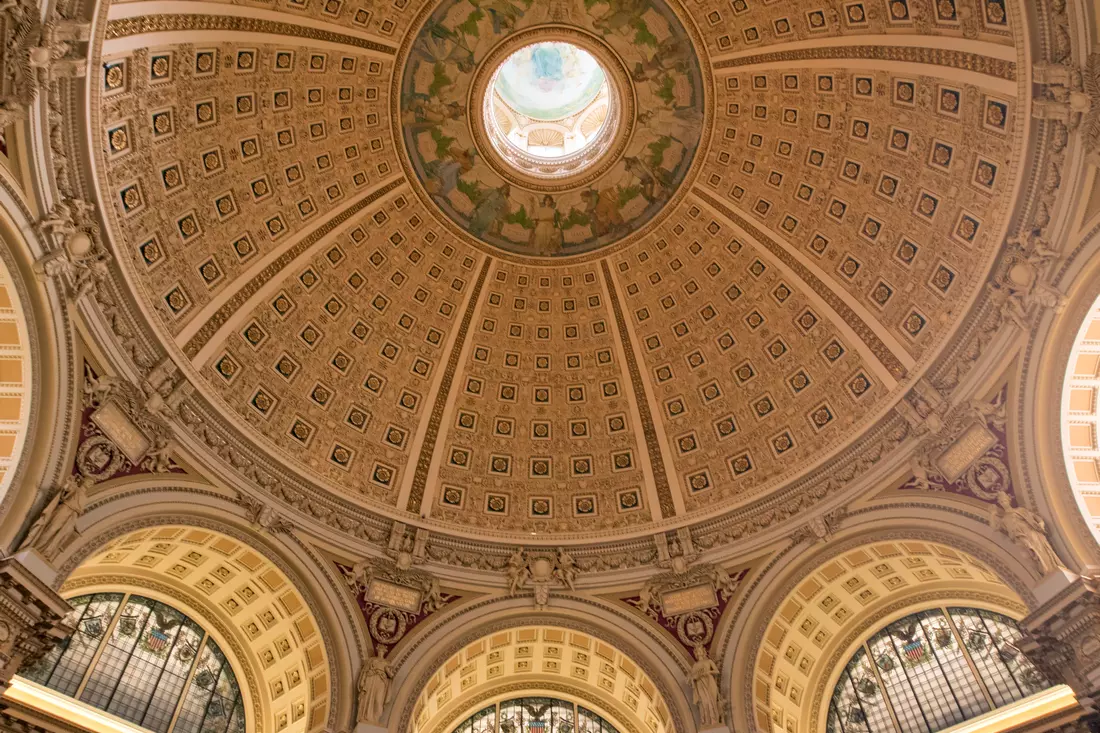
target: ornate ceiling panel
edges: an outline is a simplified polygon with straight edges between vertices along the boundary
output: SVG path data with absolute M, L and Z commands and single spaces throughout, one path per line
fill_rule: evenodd
M 605 537 L 713 516 L 780 490 L 858 439 L 927 368 L 970 305 L 1000 244 L 1016 194 L 1026 128 L 1017 111 L 1016 55 L 1025 44 L 1003 4 L 849 3 L 840 11 L 794 3 L 705 3 L 585 2 L 585 27 L 570 29 L 571 4 L 458 3 L 384 6 L 330 0 L 279 5 L 200 3 L 191 14 L 138 13 L 133 2 L 111 5 L 91 86 L 94 163 L 110 236 L 130 286 L 169 350 L 239 436 L 313 485 L 389 516 L 509 539 L 550 532 Z M 525 204 L 477 210 L 476 192 L 499 189 L 499 162 L 482 167 L 478 135 L 480 62 L 503 54 L 520 34 L 574 34 L 624 71 L 632 133 L 594 180 L 578 179 L 551 193 L 516 173 Z M 687 117 L 703 126 L 675 175 L 656 160 Z M 662 205 L 627 215 L 634 192 Z M 574 227 L 586 228 L 596 239 L 569 249 Z M 697 69 L 692 92 L 676 86 L 681 71 Z M 560 249 L 528 246 L 553 239 Z

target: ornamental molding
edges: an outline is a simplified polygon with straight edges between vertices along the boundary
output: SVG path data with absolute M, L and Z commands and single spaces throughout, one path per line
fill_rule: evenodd
M 493 698 L 514 693 L 520 694 L 534 690 L 563 694 L 573 697 L 578 701 L 609 709 L 615 716 L 615 723 L 623 725 L 628 733 L 643 733 L 640 729 L 631 722 L 630 718 L 635 716 L 624 709 L 619 701 L 610 696 L 602 697 L 595 695 L 580 685 L 535 679 L 528 682 L 521 682 L 501 684 L 480 692 L 464 702 L 464 710 L 471 710 Z M 431 733 L 445 733 L 454 723 L 448 720 L 437 724 L 432 728 Z M 500 702 L 507 702 L 505 698 Z
M 348 544 L 365 541 L 379 548 L 386 538 L 389 521 L 385 515 L 331 496 L 288 471 L 273 467 L 269 458 L 225 420 L 215 415 L 206 399 L 195 392 L 180 402 L 180 417 L 171 416 L 172 425 L 190 435 L 189 443 L 204 460 L 216 456 L 219 468 L 267 504 L 307 529 L 312 521 L 340 533 Z M 891 456 L 904 444 L 909 427 L 895 415 L 888 415 L 825 466 L 757 503 L 690 525 L 695 546 L 716 554 L 731 553 L 743 546 L 746 539 L 771 530 L 843 490 L 854 490 L 886 456 Z M 104 278 L 82 305 L 112 337 L 112 358 L 143 377 L 166 359 L 154 343 L 149 322 L 129 297 L 118 264 L 112 261 Z M 69 159 L 65 180 L 57 179 L 60 194 L 76 201 L 94 190 L 88 179 L 89 161 L 81 147 L 73 82 L 62 80 L 52 84 L 51 95 L 55 95 L 59 145 L 51 145 L 50 157 Z M 658 560 L 655 546 L 650 538 L 604 541 L 595 534 L 581 537 L 572 550 L 579 570 L 592 574 L 652 566 Z M 508 545 L 449 536 L 430 523 L 421 525 L 433 532 L 425 552 L 432 562 L 497 573 L 506 565 Z M 983 321 L 978 336 L 970 325 L 956 332 L 928 374 L 951 374 L 933 382 L 938 390 L 949 394 L 978 360 L 999 328 L 995 321 Z M 969 311 L 976 320 L 989 313 L 989 295 L 982 293 Z M 523 261 L 494 251 L 494 258 Z M 93 67 L 99 62 L 100 47 L 93 52 Z M 684 25 L 694 35 L 699 31 L 689 22 Z M 599 258 L 569 260 L 570 265 Z M 1047 136 L 1042 145 L 1057 147 Z M 1031 179 L 1024 181 L 1025 190 L 1034 185 Z M 96 22 L 104 22 L 105 7 Z M 703 159 L 707 152 L 701 148 L 697 155 Z M 689 191 L 687 184 L 677 194 Z
M 618 633 L 611 632 L 599 625 L 576 618 L 549 613 L 538 617 L 541 625 L 561 628 L 586 634 L 609 644 L 626 656 L 644 672 L 657 688 L 668 707 L 674 731 L 687 731 L 693 729 L 686 726 L 679 707 L 674 701 L 682 700 L 682 690 L 673 691 L 667 684 L 664 676 L 655 669 L 647 656 L 638 653 L 634 644 L 624 642 Z M 478 626 L 442 647 L 418 678 L 409 687 L 409 679 L 404 680 L 403 688 L 418 692 L 409 695 L 401 712 L 397 730 L 408 730 L 419 693 L 447 659 L 477 640 L 498 632 L 530 625 L 533 619 L 529 614 L 518 618 L 502 619 Z M 402 660 L 393 662 L 395 667 L 400 668 L 420 643 L 427 639 L 427 633 L 402 652 Z M 688 668 L 683 666 L 682 654 L 665 647 L 671 656 L 681 662 L 680 675 L 686 675 Z M 495 601 L 485 601 L 465 608 L 466 612 L 480 606 L 492 605 Z M 588 601 L 591 605 L 598 606 L 600 612 L 606 613 L 609 609 L 601 605 Z M 617 615 L 625 617 L 621 612 L 611 611 Z
M 177 515 L 171 519 L 182 525 L 204 529 L 222 534 L 256 550 L 266 560 L 274 565 L 312 606 L 320 601 L 310 584 L 282 558 L 280 553 L 272 548 L 269 540 L 246 532 L 231 524 L 197 515 Z M 167 523 L 163 515 L 135 519 L 116 524 L 108 524 L 109 520 L 84 529 L 84 536 L 89 538 L 72 552 L 58 569 L 54 589 L 68 587 L 68 578 L 88 559 L 114 540 L 138 530 L 162 526 Z M 339 653 L 332 631 L 325 617 L 314 614 L 328 660 L 328 672 L 330 680 L 340 680 L 336 660 Z M 330 704 L 328 726 L 335 726 L 339 710 L 342 685 L 334 684 L 329 689 Z M 312 564 L 323 569 L 325 565 L 311 553 L 306 553 Z M 123 494 L 104 501 L 101 506 L 126 498 L 129 494 Z M 202 493 L 224 502 L 224 496 L 210 492 Z M 300 547 L 305 548 L 291 535 L 283 535 Z M 148 493 L 163 492 L 163 488 L 146 490 Z M 196 493 L 190 488 L 181 488 L 182 493 Z M 335 584 L 326 577 L 329 585 L 335 589 Z M 345 652 L 344 656 L 351 662 L 353 658 Z

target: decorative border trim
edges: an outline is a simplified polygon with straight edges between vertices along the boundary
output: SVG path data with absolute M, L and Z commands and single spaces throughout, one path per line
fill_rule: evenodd
M 1017 77 L 1017 64 L 1013 62 L 979 54 L 949 49 L 903 46 L 882 46 L 860 45 L 827 47 L 768 52 L 719 61 L 713 64 L 714 70 L 720 70 L 787 61 L 793 62 L 811 60 L 848 60 L 857 59 L 879 61 L 895 61 L 938 66 L 965 70 L 1014 82 Z
M 610 270 L 607 259 L 603 259 L 600 263 L 617 327 L 641 422 L 661 511 L 664 518 L 676 516 L 675 507 L 665 467 L 664 458 L 656 432 L 654 420 L 648 401 L 648 393 L 645 380 L 641 376 L 634 348 L 627 333 L 627 326 L 615 283 Z
M 167 14 L 163 15 L 148 15 L 108 21 L 105 31 L 105 40 L 112 40 L 124 37 L 158 32 L 217 31 L 251 32 L 296 37 L 313 41 L 329 42 L 381 53 L 392 56 L 397 52 L 396 47 L 357 37 L 294 24 L 245 17 L 199 14 Z

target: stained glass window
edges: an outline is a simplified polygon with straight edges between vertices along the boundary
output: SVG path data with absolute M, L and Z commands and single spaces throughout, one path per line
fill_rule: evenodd
M 454 728 L 451 733 L 619 733 L 615 727 L 595 712 L 561 699 L 545 697 L 526 697 L 506 701 L 480 710 Z
M 140 596 L 114 593 L 84 595 L 69 600 L 73 609 L 65 619 L 76 631 L 37 662 L 21 671 L 21 676 L 158 733 L 244 733 L 245 717 L 239 688 L 233 670 L 215 641 L 197 624 L 181 612 L 161 602 Z
M 841 674 L 830 699 L 826 733 L 933 733 L 1046 689 L 1050 684 L 1018 648 L 1022 633 L 1010 618 L 985 610 L 952 607 L 923 611 L 898 620 L 873 635 L 857 650 Z

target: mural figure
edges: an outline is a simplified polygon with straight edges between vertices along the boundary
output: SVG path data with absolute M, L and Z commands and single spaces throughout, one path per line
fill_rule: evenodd
M 585 10 L 553 18 L 553 3 L 538 4 L 530 0 L 445 0 L 430 14 L 411 45 L 401 78 L 401 132 L 408 161 L 423 190 L 457 226 L 483 242 L 514 253 L 559 257 L 598 249 L 645 225 L 670 201 L 692 167 L 701 134 L 704 109 L 704 80 L 687 31 L 665 0 L 576 0 Z M 503 179 L 475 143 L 467 114 L 482 114 L 480 107 L 467 109 L 475 72 L 488 53 L 506 36 L 534 25 L 563 21 L 605 42 L 622 60 L 634 83 L 636 110 L 634 131 L 620 157 L 596 180 L 548 195 Z M 572 58 L 536 47 L 507 75 L 563 95 L 563 102 L 574 92 L 597 77 L 580 75 L 575 88 L 568 86 L 576 71 Z
M 553 197 L 549 195 L 544 195 L 541 200 L 532 207 L 533 217 L 533 225 L 529 242 L 531 248 L 535 253 L 546 255 L 555 254 L 561 250 L 562 234 L 558 224 L 559 215 Z
M 486 190 L 476 183 L 464 185 L 462 181 L 458 181 L 458 187 L 467 197 L 474 207 L 470 217 L 468 226 L 471 233 L 479 237 L 487 233 L 499 235 L 505 222 L 505 217 L 510 213 L 511 197 L 510 199 L 511 187 L 509 183 L 505 182 L 498 187 Z

